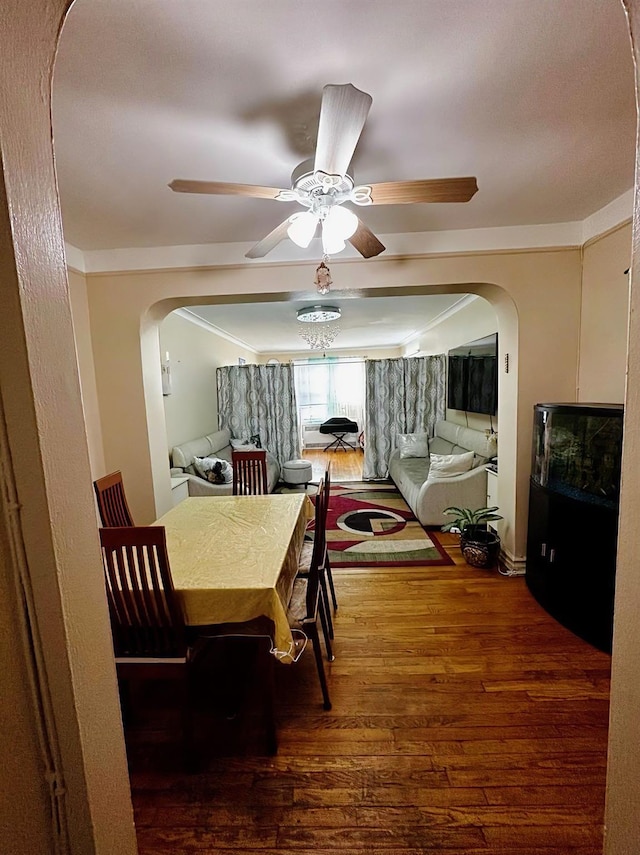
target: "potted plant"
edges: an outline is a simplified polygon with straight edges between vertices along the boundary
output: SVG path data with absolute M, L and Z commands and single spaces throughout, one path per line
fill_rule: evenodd
M 491 568 L 496 564 L 500 549 L 500 539 L 496 532 L 487 526 L 487 522 L 503 519 L 501 515 L 495 513 L 498 507 L 486 507 L 477 509 L 449 507 L 442 512 L 453 517 L 452 521 L 442 526 L 442 531 L 458 530 L 460 534 L 460 545 L 462 554 L 469 565 L 481 568 Z

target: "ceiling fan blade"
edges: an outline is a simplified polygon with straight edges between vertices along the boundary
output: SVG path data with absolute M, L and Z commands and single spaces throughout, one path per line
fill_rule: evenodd
M 348 168 L 372 103 L 371 96 L 350 84 L 340 85 L 329 84 L 324 87 L 319 121 L 314 170 L 332 174 L 344 175 Z
M 408 181 L 385 182 L 371 185 L 371 196 L 373 204 L 436 203 L 441 202 L 468 202 L 478 190 L 476 177 L 461 177 L 457 178 L 431 179 Z
M 279 244 L 283 240 L 289 236 L 287 232 L 290 222 L 288 218 L 282 222 L 264 238 L 252 247 L 244 256 L 248 258 L 260 258 L 265 256 Z
M 359 219 L 358 226 L 355 232 L 348 240 L 364 258 L 368 258 L 376 256 L 385 250 L 385 247 L 365 224 Z
M 237 195 L 268 199 L 275 199 L 282 191 L 281 189 L 255 185 L 231 183 L 176 179 L 168 185 L 173 191 L 184 193 L 195 193 L 217 195 Z

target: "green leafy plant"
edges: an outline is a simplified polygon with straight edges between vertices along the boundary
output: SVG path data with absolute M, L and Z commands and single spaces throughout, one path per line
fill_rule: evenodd
M 468 526 L 486 525 L 487 522 L 503 519 L 501 515 L 494 513 L 498 510 L 497 506 L 476 509 L 449 507 L 442 512 L 446 515 L 453 516 L 454 519 L 442 526 L 442 531 L 446 532 L 456 529 L 462 534 Z

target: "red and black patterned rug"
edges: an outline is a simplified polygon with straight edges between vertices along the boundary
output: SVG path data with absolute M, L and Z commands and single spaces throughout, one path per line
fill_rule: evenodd
M 378 565 L 394 567 L 445 565 L 453 564 L 433 532 L 427 532 L 417 520 L 393 483 L 358 482 L 332 485 L 327 517 L 327 541 L 331 567 L 363 567 Z

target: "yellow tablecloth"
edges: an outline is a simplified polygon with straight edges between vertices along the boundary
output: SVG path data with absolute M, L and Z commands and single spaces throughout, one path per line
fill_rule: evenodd
M 306 494 L 295 494 L 256 496 L 191 497 L 183 501 L 154 523 L 165 527 L 171 571 L 175 589 L 182 602 L 186 623 L 193 626 L 209 624 L 244 622 L 263 616 L 270 618 L 275 626 L 274 646 L 281 656 L 292 650 L 292 638 L 286 612 L 297 570 L 310 503 Z

